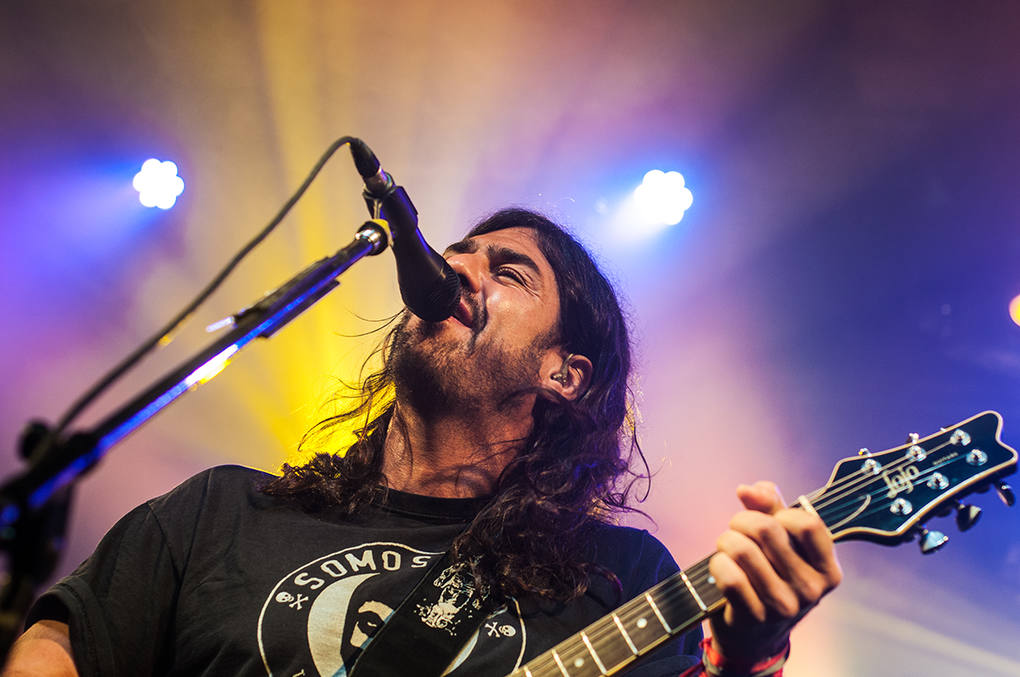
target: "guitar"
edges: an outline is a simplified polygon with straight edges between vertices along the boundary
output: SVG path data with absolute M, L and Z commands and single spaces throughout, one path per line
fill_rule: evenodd
M 861 455 L 838 461 L 826 486 L 799 498 L 793 505 L 817 513 L 836 540 L 867 540 L 891 546 L 919 536 L 922 553 L 933 553 L 949 539 L 941 532 L 924 528 L 921 522 L 932 515 L 944 516 L 957 509 L 957 524 L 962 531 L 974 525 L 981 511 L 977 507 L 960 504 L 959 499 L 975 491 L 986 491 L 994 485 L 1008 507 L 1015 503 L 1014 491 L 1001 479 L 1017 469 L 1018 452 L 1000 441 L 1002 418 L 996 411 L 986 411 L 923 439 L 913 433 L 905 445 L 874 454 L 862 449 Z M 664 580 L 511 673 L 508 677 L 599 677 L 613 674 L 676 634 L 683 632 L 721 608 L 725 602 L 709 572 L 708 557 Z

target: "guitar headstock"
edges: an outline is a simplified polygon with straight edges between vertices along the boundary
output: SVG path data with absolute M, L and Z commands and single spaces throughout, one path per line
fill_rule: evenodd
M 959 499 L 975 491 L 986 490 L 996 484 L 1001 497 L 1010 505 L 1014 502 L 1013 491 L 1000 480 L 1016 470 L 1018 457 L 1016 450 L 1002 443 L 1000 436 L 1002 418 L 997 412 L 987 411 L 924 438 L 914 435 L 902 446 L 876 453 L 863 452 L 860 456 L 843 459 L 837 463 L 829 481 L 824 487 L 805 498 L 826 524 L 836 540 L 863 539 L 893 544 L 910 538 L 922 521 L 934 514 L 947 514 L 954 508 L 958 509 L 957 524 L 964 529 L 972 525 L 980 511 L 976 508 L 960 504 Z M 947 540 L 942 533 L 922 531 L 922 551 L 931 552 Z

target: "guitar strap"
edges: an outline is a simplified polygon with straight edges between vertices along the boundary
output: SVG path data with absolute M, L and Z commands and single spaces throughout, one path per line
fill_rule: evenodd
M 439 677 L 480 624 L 496 608 L 493 596 L 477 591 L 468 566 L 462 563 L 453 564 L 447 551 L 425 574 L 372 638 L 368 640 L 350 672 L 351 677 L 391 677 L 411 674 L 426 677 Z

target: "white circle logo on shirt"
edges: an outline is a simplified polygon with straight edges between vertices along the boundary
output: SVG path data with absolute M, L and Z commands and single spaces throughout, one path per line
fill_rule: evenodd
M 401 590 L 417 580 L 440 553 L 419 550 L 399 543 L 373 542 L 331 553 L 306 564 L 281 579 L 268 594 L 259 617 L 258 644 L 268 674 L 307 677 L 314 675 L 346 676 L 345 661 L 377 631 L 400 601 Z M 307 651 L 300 650 L 298 631 L 306 628 Z M 392 577 L 406 584 L 394 587 Z
M 267 674 L 279 677 L 346 677 L 349 666 L 344 663 L 377 631 L 441 553 L 424 551 L 398 543 L 372 542 L 331 553 L 307 563 L 283 577 L 267 595 L 259 617 L 257 641 Z M 505 607 L 488 617 L 468 640 L 445 673 L 451 677 L 473 674 L 475 661 L 494 662 L 500 672 L 508 673 L 520 665 L 526 642 L 525 626 L 518 609 L 509 610 Z

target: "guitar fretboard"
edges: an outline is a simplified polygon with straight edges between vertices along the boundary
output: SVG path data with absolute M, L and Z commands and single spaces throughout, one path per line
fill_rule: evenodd
M 892 544 L 903 542 L 925 517 L 965 495 L 999 480 L 998 491 L 1008 506 L 1016 502 L 1013 490 L 1000 480 L 1016 470 L 1018 453 L 1000 440 L 1002 418 L 997 412 L 987 411 L 923 439 L 913 433 L 906 444 L 892 450 L 840 460 L 825 486 L 791 505 L 817 513 L 836 541 L 857 538 Z M 514 671 L 507 677 L 604 677 L 612 674 L 674 635 L 685 631 L 723 605 L 723 598 L 710 575 L 707 558 L 674 575 Z
M 598 620 L 512 673 L 509 677 L 599 677 L 610 674 L 675 635 L 688 629 L 722 604 L 723 597 L 709 575 L 707 557 L 686 570 L 673 575 L 620 607 L 612 614 Z

